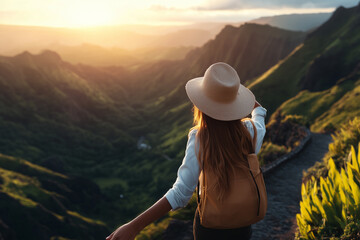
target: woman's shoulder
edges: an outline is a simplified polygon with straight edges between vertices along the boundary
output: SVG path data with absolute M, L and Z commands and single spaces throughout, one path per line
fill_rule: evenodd
M 242 121 L 241 121 L 244 125 L 250 134 L 251 138 L 255 137 L 254 136 L 254 127 L 253 125 L 252 120 L 249 118 L 245 118 L 247 119 L 242 119 Z M 255 124 L 255 128 L 256 128 L 256 126 Z
M 246 119 L 242 119 L 241 123 L 242 122 L 245 126 L 247 129 L 252 129 L 253 127 L 252 122 L 251 124 L 251 119 L 249 118 L 244 118 Z
M 189 130 L 188 137 L 189 138 L 195 137 L 198 130 L 197 128 L 193 128 Z

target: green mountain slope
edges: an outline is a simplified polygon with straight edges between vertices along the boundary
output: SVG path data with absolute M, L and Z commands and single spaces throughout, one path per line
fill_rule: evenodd
M 128 134 L 132 126 L 132 119 L 136 119 L 138 114 L 126 104 L 126 93 L 116 77 L 103 70 L 89 67 L 73 66 L 61 61 L 60 57 L 53 52 L 46 51 L 39 55 L 33 55 L 26 53 L 12 57 L 0 57 L 0 122 L 1 142 L 0 151 L 6 154 L 26 158 L 30 160 L 56 156 L 64 160 L 64 166 L 67 171 L 74 171 L 79 173 L 84 166 L 88 167 L 102 158 L 113 158 L 123 156 L 129 150 L 136 148 L 136 141 Z M 87 155 L 87 161 L 82 160 Z M 87 75 L 82 73 L 86 71 Z
M 359 105 L 360 99 L 360 71 L 359 71 L 343 79 L 334 86 L 327 90 L 316 92 L 310 92 L 307 90 L 302 91 L 294 97 L 285 102 L 276 110 L 283 113 L 283 114 L 298 115 L 302 116 L 307 123 L 311 124 L 311 130 L 316 131 L 332 131 L 339 128 L 340 125 L 347 122 L 355 117 L 360 115 L 360 109 Z
M 0 152 L 13 157 L 26 159 L 31 163 L 43 166 L 67 176 L 76 174 L 95 182 L 106 199 L 108 206 L 100 205 L 103 212 L 94 213 L 68 207 L 69 211 L 83 214 L 88 217 L 97 216 L 109 226 L 113 227 L 129 219 L 143 210 L 165 193 L 174 181 L 178 167 L 184 154 L 187 131 L 191 125 L 190 105 L 184 90 L 184 84 L 188 79 L 202 75 L 208 66 L 206 62 L 200 62 L 209 58 L 215 61 L 227 61 L 233 65 L 248 60 L 257 64 L 255 71 L 246 74 L 253 76 L 260 74 L 292 50 L 301 39 L 303 33 L 291 32 L 270 27 L 248 24 L 238 28 L 227 27 L 215 39 L 203 48 L 196 49 L 182 61 L 163 61 L 139 67 L 135 70 L 118 67 L 94 67 L 80 64 L 75 65 L 62 61 L 58 54 L 49 50 L 35 56 L 26 52 L 13 57 L 0 57 Z M 23 182 L 29 182 L 31 188 L 45 198 L 51 198 L 45 191 L 50 191 L 45 187 L 46 181 L 29 173 L 20 172 L 21 167 L 10 169 L 0 165 L 4 170 L 2 176 L 13 176 L 2 182 L 7 186 L 24 174 Z M 32 206 L 38 206 L 30 201 L 39 203 L 47 209 L 61 215 L 40 199 L 16 193 Z M 32 177 L 37 178 L 40 184 L 30 182 Z M 148 149 L 138 148 L 144 143 L 149 145 Z M 217 44 L 224 51 L 213 51 Z M 19 207 L 21 203 L 17 202 L 8 209 Z M 12 204 L 13 195 L 5 198 Z M 226 40 L 236 35 L 236 40 Z M 17 223 L 6 220 L 10 225 Z M 77 187 L 75 182 L 72 187 Z M 70 214 L 61 213 L 65 216 Z
M 162 60 L 174 60 L 183 59 L 189 51 L 195 47 L 150 47 L 133 50 L 128 50 L 112 47 L 107 48 L 91 44 L 83 44 L 75 46 L 70 46 L 57 44 L 53 44 L 47 48 L 58 53 L 64 61 L 74 64 L 82 63 L 83 64 L 95 66 L 122 66 L 128 68 L 133 68 L 139 65 L 142 65 L 146 63 Z
M 229 64 L 238 70 L 239 77 L 243 83 L 256 77 L 285 57 L 298 45 L 302 42 L 305 36 L 305 32 L 297 32 L 284 30 L 279 28 L 255 24 L 247 23 L 237 28 L 229 25 L 224 28 L 217 36 L 214 40 L 210 41 L 197 51 L 190 52 L 189 57 L 203 71 L 213 63 L 221 61 Z
M 239 27 L 227 26 L 212 40 L 208 42 L 203 46 L 190 51 L 184 60 L 178 61 L 162 61 L 151 64 L 147 64 L 137 68 L 132 76 L 132 80 L 130 86 L 130 90 L 136 98 L 133 99 L 140 104 L 146 101 L 152 103 L 155 101 L 168 98 L 167 95 L 175 89 L 182 91 L 174 95 L 182 95 L 181 104 L 187 101 L 183 86 L 189 79 L 203 75 L 206 69 L 213 63 L 221 61 L 232 65 L 237 71 L 243 84 L 244 83 L 260 75 L 269 68 L 288 55 L 305 37 L 305 33 L 285 30 L 280 29 L 266 25 L 248 24 L 244 24 Z M 178 101 L 173 107 L 179 105 Z
M 359 103 L 360 66 L 359 64 L 360 60 L 359 54 L 360 48 L 360 5 L 356 7 L 347 9 L 340 7 L 334 14 L 329 21 L 308 36 L 303 46 L 281 63 L 251 86 L 253 90 L 260 92 L 266 92 L 260 89 L 271 86 L 277 88 L 282 85 L 282 95 L 271 96 L 265 93 L 264 99 L 272 99 L 272 108 L 276 107 L 277 101 L 282 102 L 287 96 L 294 95 L 293 97 L 281 104 L 277 111 L 284 114 L 299 115 L 310 125 L 313 131 L 332 131 L 339 128 L 341 124 L 346 122 L 359 115 L 360 111 Z M 284 79 L 286 73 L 291 79 L 295 79 L 299 80 L 283 84 L 278 83 L 279 79 Z M 306 51 L 308 52 L 307 56 L 316 56 L 313 58 L 304 58 Z M 302 61 L 307 67 L 301 68 L 300 61 Z M 299 93 L 295 94 L 296 90 L 301 90 Z
M 359 12 L 360 6 L 347 9 L 342 7 L 338 8 L 329 20 L 317 29 L 308 35 L 303 44 L 296 49 L 285 61 L 281 62 L 255 81 L 250 87 L 268 109 L 272 113 L 285 101 L 304 89 L 311 91 L 325 90 L 335 85 L 337 81 L 353 72 L 360 60 L 360 43 L 360 17 Z
M 0 155 L 0 217 L 1 225 L 5 228 L 0 231 L 1 239 L 49 239 L 53 237 L 62 237 L 65 239 L 97 239 L 105 237 L 110 231 L 104 222 L 92 218 L 99 215 L 99 211 L 103 211 L 109 216 L 111 212 L 105 208 L 106 202 L 97 185 L 83 178 L 67 176 L 50 170 L 22 159 L 12 157 L 5 155 Z
M 175 166 L 173 162 L 164 161 L 164 157 L 155 151 L 140 151 L 137 147 L 137 139 L 143 134 L 146 124 L 139 112 L 128 103 L 128 93 L 125 89 L 123 80 L 128 77 L 128 72 L 121 68 L 98 68 L 81 65 L 72 65 L 62 61 L 56 53 L 48 51 L 38 55 L 26 53 L 12 57 L 0 57 L 0 152 L 7 155 L 26 159 L 33 163 L 48 167 L 55 171 L 70 175 L 78 175 L 95 181 L 108 198 L 108 203 L 111 207 L 113 214 L 108 221 L 109 226 L 113 226 L 128 219 L 138 213 L 150 204 L 168 188 L 168 183 L 172 176 L 166 175 L 167 171 L 174 170 L 165 166 L 171 163 Z M 159 167 L 153 168 L 153 163 Z M 105 216 L 100 211 L 99 216 Z M 162 172 L 163 168 L 168 170 Z

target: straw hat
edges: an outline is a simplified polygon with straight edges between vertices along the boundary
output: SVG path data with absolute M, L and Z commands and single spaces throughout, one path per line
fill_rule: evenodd
M 217 62 L 219 63 L 212 64 L 206 71 L 203 77 L 199 77 L 188 81 L 185 87 L 187 95 L 193 104 L 201 111 L 207 115 L 215 119 L 225 121 L 240 119 L 245 117 L 251 113 L 255 104 L 255 96 L 251 91 L 240 83 L 240 79 L 235 69 L 223 62 Z

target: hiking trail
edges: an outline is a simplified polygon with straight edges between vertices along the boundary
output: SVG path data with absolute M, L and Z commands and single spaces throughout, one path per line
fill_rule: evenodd
M 273 239 L 280 240 L 294 239 L 294 233 L 297 226 L 295 214 L 300 212 L 301 188 L 303 172 L 315 164 L 316 161 L 322 161 L 323 156 L 327 153 L 329 144 L 332 140 L 331 136 L 327 134 L 312 133 L 312 138 L 308 144 L 298 155 L 274 169 L 273 171 L 264 177 L 267 191 L 268 201 L 268 207 L 266 215 L 264 219 L 258 223 L 252 225 L 253 233 L 251 240 L 260 240 L 265 239 L 269 240 Z

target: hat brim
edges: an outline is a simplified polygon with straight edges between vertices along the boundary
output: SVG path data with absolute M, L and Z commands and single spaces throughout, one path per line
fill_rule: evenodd
M 215 119 L 225 121 L 229 121 L 234 120 L 241 119 L 249 115 L 252 111 L 255 104 L 255 97 L 253 93 L 247 88 L 241 84 L 240 85 L 237 96 L 233 101 L 224 103 L 218 102 L 213 100 L 206 95 L 202 89 L 202 83 L 203 77 L 199 77 L 188 81 L 185 87 L 187 95 L 193 104 L 201 111 L 207 115 Z

